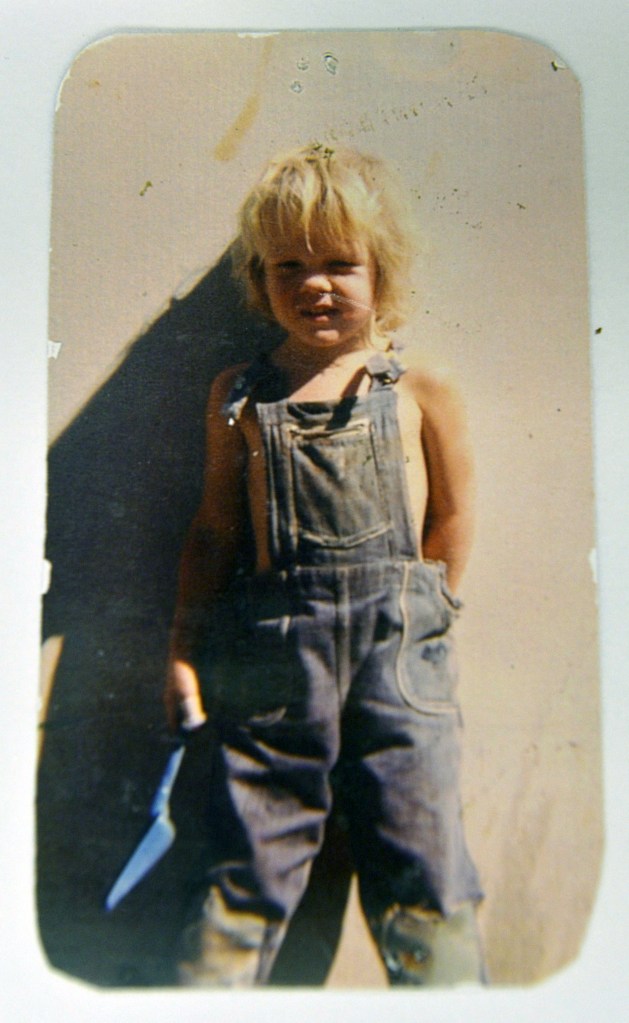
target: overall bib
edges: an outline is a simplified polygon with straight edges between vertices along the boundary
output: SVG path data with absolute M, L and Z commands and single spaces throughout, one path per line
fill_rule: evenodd
M 304 893 L 332 805 L 331 773 L 334 768 L 334 799 L 342 801 L 365 914 L 392 984 L 438 984 L 483 978 L 473 906 L 483 895 L 464 841 L 459 792 L 460 730 L 455 649 L 449 631 L 461 605 L 446 587 L 444 564 L 420 561 L 410 512 L 397 412 L 396 382 L 403 371 L 395 361 L 377 353 L 366 363 L 371 382 L 368 394 L 327 402 L 273 400 L 278 371 L 265 359 L 252 364 L 235 386 L 224 413 L 235 423 L 248 400 L 254 401 L 266 456 L 272 572 L 239 580 L 212 614 L 205 661 L 200 665 L 204 701 L 218 734 L 209 798 L 209 864 L 180 965 L 182 983 L 245 986 L 266 981 L 290 919 Z

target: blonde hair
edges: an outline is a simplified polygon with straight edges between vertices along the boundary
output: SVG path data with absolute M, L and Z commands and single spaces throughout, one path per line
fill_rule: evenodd
M 389 167 L 378 159 L 349 149 L 331 149 L 315 143 L 273 158 L 242 204 L 239 216 L 239 235 L 232 249 L 235 273 L 244 280 L 250 305 L 268 317 L 272 316 L 266 291 L 264 263 L 269 244 L 279 235 L 302 232 L 309 246 L 313 233 L 327 241 L 358 238 L 366 244 L 376 266 L 375 333 L 383 336 L 403 323 L 407 316 L 410 297 L 410 273 L 414 249 L 415 233 L 400 183 Z

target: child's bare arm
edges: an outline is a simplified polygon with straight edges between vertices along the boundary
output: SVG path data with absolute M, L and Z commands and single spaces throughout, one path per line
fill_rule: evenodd
M 420 400 L 423 415 L 422 440 L 428 473 L 429 489 L 423 540 L 423 554 L 426 559 L 440 560 L 446 562 L 449 586 L 455 591 L 458 587 L 468 560 L 473 540 L 475 487 L 472 448 L 463 401 L 454 383 L 445 375 L 430 373 L 422 377 Z
M 203 637 L 204 624 L 213 601 L 223 593 L 231 580 L 242 539 L 245 516 L 244 471 L 246 456 L 245 442 L 239 426 L 229 426 L 221 412 L 237 371 L 233 369 L 220 375 L 211 389 L 207 418 L 207 452 L 202 500 L 185 542 L 180 564 L 177 603 L 171 637 L 169 665 L 165 693 L 165 703 L 169 726 L 174 729 L 181 723 L 191 726 L 205 719 L 195 666 L 195 654 Z

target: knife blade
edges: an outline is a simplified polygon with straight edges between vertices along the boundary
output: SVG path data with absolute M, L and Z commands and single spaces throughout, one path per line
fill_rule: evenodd
M 126 864 L 106 897 L 105 904 L 107 911 L 113 910 L 120 902 L 154 867 L 169 849 L 175 839 L 176 829 L 170 817 L 169 798 L 185 752 L 185 744 L 181 743 L 170 755 L 150 808 L 150 816 L 154 818 L 146 833 Z

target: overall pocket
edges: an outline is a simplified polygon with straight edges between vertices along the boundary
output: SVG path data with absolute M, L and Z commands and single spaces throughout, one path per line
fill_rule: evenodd
M 400 598 L 402 633 L 396 668 L 396 673 L 399 690 L 404 700 L 415 709 L 426 714 L 458 714 L 459 710 L 456 695 L 458 680 L 458 665 L 454 640 L 450 634 L 450 627 L 461 605 L 442 585 L 441 573 L 438 567 L 427 564 L 410 562 L 405 565 Z
M 290 453 L 292 488 L 293 529 L 298 538 L 319 546 L 338 549 L 353 547 L 388 532 L 391 525 L 380 488 L 376 452 L 369 420 L 353 420 L 349 425 L 337 428 L 322 426 L 305 428 L 292 424 L 286 427 Z
M 289 636 L 291 617 L 287 598 L 278 598 L 277 594 L 251 593 L 244 589 L 233 595 L 229 613 L 224 613 L 214 624 L 215 647 L 208 651 L 208 666 L 206 681 L 208 708 L 218 715 L 240 723 L 271 724 L 276 723 L 283 718 L 293 695 L 293 673 L 290 667 Z M 222 623 L 226 628 L 225 634 L 220 635 L 216 632 Z

